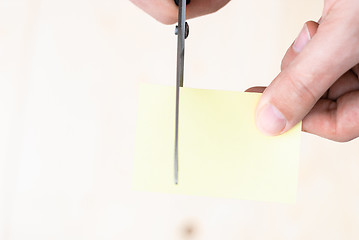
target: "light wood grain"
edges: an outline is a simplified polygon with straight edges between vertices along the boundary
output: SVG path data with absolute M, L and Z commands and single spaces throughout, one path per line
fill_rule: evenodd
M 143 13 L 128 1 L 116 0 L 95 1 L 75 0 L 53 1 L 5 0 L 0 2 L 0 169 L 0 240 L 88 239 L 148 239 L 165 240 L 206 239 L 357 239 L 359 235 L 359 191 L 357 187 L 359 180 L 358 141 L 340 144 L 304 134 L 301 159 L 298 203 L 291 205 L 135 192 L 131 190 L 131 174 L 134 146 L 137 96 L 136 85 L 140 81 L 173 85 L 175 81 L 176 40 L 173 27 L 161 25 Z M 186 50 L 186 85 L 190 87 L 243 90 L 254 85 L 267 85 L 279 71 L 281 58 L 306 20 L 320 18 L 322 1 L 261 0 L 256 1 L 233 1 L 221 11 L 213 15 L 190 21 L 191 31 Z

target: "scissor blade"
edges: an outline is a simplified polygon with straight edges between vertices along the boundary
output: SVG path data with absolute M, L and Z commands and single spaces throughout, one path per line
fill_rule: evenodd
M 176 94 L 176 105 L 175 128 L 175 154 L 174 158 L 175 184 L 178 184 L 178 151 L 179 145 L 178 147 L 179 129 L 179 103 L 180 87 L 183 87 L 184 69 L 184 58 L 185 40 L 186 28 L 185 30 L 186 12 L 186 0 L 179 0 L 179 5 L 178 26 L 177 31 L 178 35 L 177 56 L 177 71 Z

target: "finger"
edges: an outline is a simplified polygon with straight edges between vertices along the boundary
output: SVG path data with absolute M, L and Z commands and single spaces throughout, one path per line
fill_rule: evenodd
M 333 86 L 332 85 L 328 92 L 324 97 L 327 99 L 334 100 L 345 94 L 350 92 L 359 90 L 359 81 L 357 77 L 353 72 L 349 71 L 343 75 L 339 80 L 335 82 Z M 244 92 L 260 93 L 262 93 L 265 91 L 266 87 L 253 87 L 248 89 Z
M 321 99 L 313 108 L 308 115 L 304 118 L 302 127 L 303 131 L 336 141 L 343 142 L 349 141 L 359 136 L 359 90 L 345 95 L 336 101 L 325 99 Z
M 352 68 L 353 73 L 354 73 L 357 77 L 359 81 L 359 64 L 357 65 L 356 66 Z
M 292 62 L 288 67 L 286 67 L 264 92 L 258 105 L 256 113 L 256 123 L 258 128 L 267 135 L 277 135 L 285 132 L 291 128 L 304 118 L 319 99 L 336 80 L 359 61 L 359 48 L 357 48 L 359 41 L 359 28 L 353 28 L 350 26 L 359 26 L 359 18 L 351 16 L 347 16 L 342 13 L 337 13 L 333 10 L 334 14 L 332 18 L 328 17 L 324 19 L 318 29 L 317 33 Z
M 173 24 L 178 21 L 178 8 L 173 0 L 130 0 L 130 1 L 157 20 L 158 21 L 164 24 Z
M 212 1 L 204 0 L 192 0 L 190 4 L 187 7 L 187 18 L 193 18 L 213 13 L 224 7 L 230 0 L 210 0 Z
M 267 87 L 253 87 L 248 89 L 244 92 L 262 93 L 263 93 L 266 88 Z
M 160 22 L 164 24 L 175 24 L 178 20 L 178 8 L 173 0 L 129 0 L 137 6 Z M 204 0 L 193 0 L 187 5 L 186 12 L 186 18 L 189 19 L 212 13 L 216 12 L 221 8 L 225 6 L 230 0 L 210 0 L 212 1 Z
M 357 75 L 352 71 L 348 71 L 333 84 L 330 88 L 328 92 L 327 97 L 328 99 L 335 100 L 339 98 L 341 96 L 351 92 L 359 90 L 359 81 Z
M 295 58 L 300 52 L 303 47 L 309 42 L 316 33 L 319 26 L 319 24 L 313 21 L 309 21 L 304 24 L 302 31 L 302 35 L 301 33 L 298 38 L 293 43 L 287 51 L 282 61 L 281 66 L 281 70 L 285 69 Z

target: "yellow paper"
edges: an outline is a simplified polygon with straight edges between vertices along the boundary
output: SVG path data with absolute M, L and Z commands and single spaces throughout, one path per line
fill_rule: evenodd
M 175 87 L 146 84 L 140 84 L 139 101 L 133 182 L 134 190 L 194 195 L 266 201 L 287 202 L 295 202 L 296 197 L 300 143 L 300 124 L 286 134 L 276 137 L 269 137 L 262 134 L 257 130 L 254 121 L 254 112 L 261 94 L 226 91 L 181 88 L 180 94 L 179 163 L 179 185 L 174 185 L 174 144 L 175 122 Z

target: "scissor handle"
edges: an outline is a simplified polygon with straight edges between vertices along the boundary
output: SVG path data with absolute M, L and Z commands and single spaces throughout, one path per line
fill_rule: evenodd
M 179 0 L 174 0 L 174 1 L 178 7 L 179 4 Z M 191 0 L 186 0 L 186 4 L 189 4 Z

